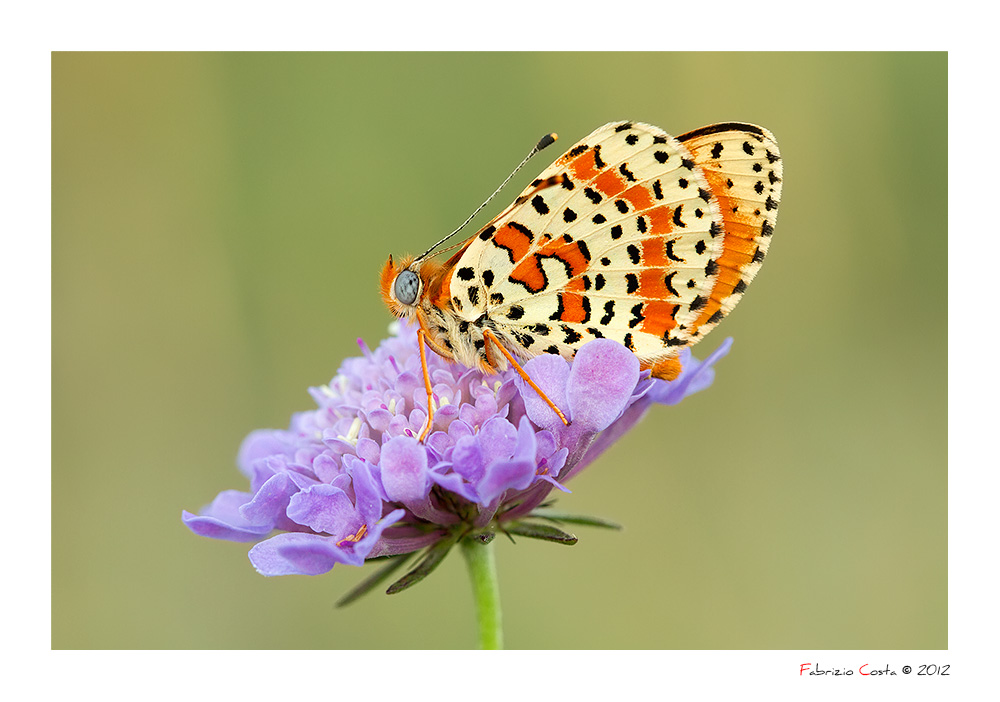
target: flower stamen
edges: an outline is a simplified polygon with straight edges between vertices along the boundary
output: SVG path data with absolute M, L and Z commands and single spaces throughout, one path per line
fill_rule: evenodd
M 347 435 L 346 436 L 340 435 L 337 438 L 356 446 L 362 425 L 362 421 L 360 417 L 356 417 L 353 421 Z
M 355 543 L 361 540 L 366 534 L 368 529 L 366 524 L 362 524 L 357 531 L 357 532 L 344 538 L 337 542 L 337 546 L 343 546 L 348 543 Z

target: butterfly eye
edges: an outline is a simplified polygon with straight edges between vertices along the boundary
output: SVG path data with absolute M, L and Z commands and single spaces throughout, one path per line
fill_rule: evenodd
M 420 287 L 420 280 L 418 275 L 414 272 L 410 270 L 403 270 L 397 277 L 394 284 L 394 293 L 397 300 L 401 303 L 407 305 L 413 305 L 417 298 Z

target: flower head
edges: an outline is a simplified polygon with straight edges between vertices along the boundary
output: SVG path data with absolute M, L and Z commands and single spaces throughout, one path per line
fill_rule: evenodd
M 616 341 L 596 339 L 583 346 L 572 363 L 547 353 L 529 360 L 523 368 L 548 397 L 567 413 L 568 427 L 513 369 L 491 376 L 427 354 L 435 407 L 433 429 L 423 444 L 417 439 L 427 416 L 427 398 L 414 328 L 399 327 L 372 352 L 362 344 L 363 356 L 347 359 L 329 385 L 309 390 L 319 408 L 293 415 L 289 429 L 251 432 L 239 450 L 238 465 L 250 482 L 250 491 L 225 490 L 198 515 L 183 511 L 182 520 L 194 533 L 214 538 L 257 543 L 249 552 L 252 563 L 263 575 L 317 574 L 329 571 L 337 563 L 360 565 L 369 558 L 414 552 L 450 536 L 490 531 L 528 515 L 556 490 L 632 427 L 654 403 L 672 404 L 712 384 L 714 363 L 728 351 L 730 339 L 701 363 L 686 348 L 680 356 L 683 372 L 672 383 L 650 378 L 630 351 Z

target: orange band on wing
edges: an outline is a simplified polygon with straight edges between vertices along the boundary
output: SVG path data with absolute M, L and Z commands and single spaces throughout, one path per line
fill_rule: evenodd
M 679 308 L 678 304 L 657 300 L 646 302 L 642 311 L 645 318 L 640 326 L 641 331 L 661 337 L 676 326 L 675 313 Z
M 752 260 L 757 247 L 755 240 L 760 234 L 760 229 L 747 216 L 732 210 L 739 207 L 739 202 L 725 194 L 728 189 L 725 176 L 709 169 L 703 169 L 705 177 L 718 200 L 723 220 L 724 231 L 723 252 L 716 262 L 718 266 L 719 272 L 707 302 L 693 325 L 696 330 L 721 309 L 721 302 L 731 295 L 742 276 L 742 271 Z
M 665 268 L 672 264 L 666 254 L 666 243 L 664 239 L 657 237 L 642 240 L 641 244 L 642 248 L 642 265 L 652 268 Z
M 577 293 L 567 293 L 562 293 L 561 298 L 563 307 L 560 319 L 565 322 L 583 323 L 589 320 L 589 312 L 584 305 L 584 295 Z
M 493 237 L 494 244 L 507 249 L 511 258 L 512 262 L 516 262 L 524 258 L 528 251 L 532 242 L 532 238 L 526 233 L 520 229 L 515 227 L 513 223 L 507 223 L 496 232 Z
M 532 255 L 523 259 L 511 272 L 509 277 L 513 281 L 523 284 L 528 291 L 532 293 L 537 293 L 543 290 L 547 287 L 547 280 L 536 256 Z
M 623 193 L 621 197 L 629 202 L 635 210 L 645 210 L 649 208 L 653 205 L 653 198 L 647 188 L 642 185 L 634 185 Z
M 595 152 L 592 148 L 588 150 L 576 157 L 569 163 L 568 170 L 572 172 L 575 177 L 582 180 L 589 181 L 599 174 L 599 169 L 596 163 Z
M 643 214 L 650 219 L 649 231 L 652 235 L 660 235 L 670 233 L 673 229 L 673 210 L 668 206 L 660 206 L 648 210 Z
M 614 197 L 625 190 L 625 181 L 613 170 L 606 170 L 595 178 L 593 182 L 594 187 L 603 194 L 607 198 Z

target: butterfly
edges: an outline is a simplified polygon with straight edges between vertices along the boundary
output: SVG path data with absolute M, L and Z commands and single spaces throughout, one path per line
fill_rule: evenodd
M 674 137 L 650 124 L 627 121 L 605 124 L 574 145 L 539 175 L 507 208 L 469 239 L 444 263 L 428 258 L 461 227 L 419 257 L 386 262 L 380 277 L 381 295 L 395 316 L 416 321 L 428 403 L 428 418 L 420 439 L 429 434 L 434 412 L 424 346 L 445 358 L 492 374 L 513 366 L 566 423 L 567 418 L 522 369 L 520 363 L 543 352 L 571 359 L 582 345 L 595 338 L 612 338 L 630 349 L 652 376 L 672 381 L 680 372 L 679 351 L 700 341 L 734 308 L 761 267 L 773 234 L 782 185 L 782 163 L 774 136 L 763 127 L 735 122 L 714 124 Z M 552 133 L 542 139 L 517 169 L 558 137 Z

